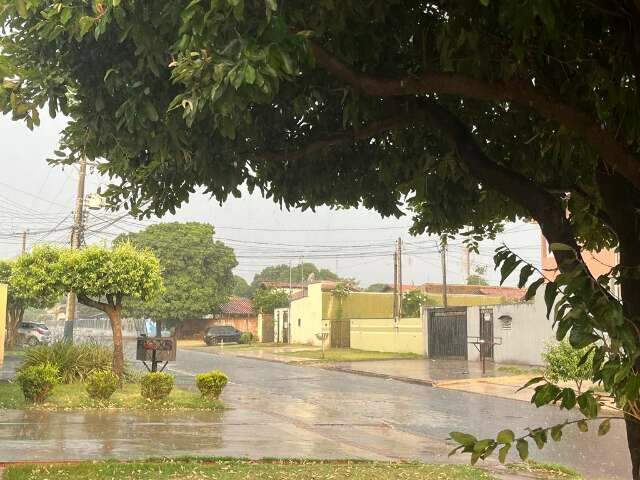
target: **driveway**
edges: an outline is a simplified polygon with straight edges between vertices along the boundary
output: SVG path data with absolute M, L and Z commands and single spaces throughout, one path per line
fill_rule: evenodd
M 230 410 L 214 413 L 166 413 L 114 414 L 103 412 L 0 412 L 0 460 L 58 458 L 78 459 L 104 457 L 128 458 L 155 455 L 244 455 L 252 457 L 275 456 L 329 458 L 415 459 L 429 462 L 466 461 L 466 457 L 446 458 L 448 432 L 458 430 L 473 433 L 480 437 L 492 436 L 505 426 L 521 432 L 524 428 L 559 423 L 574 416 L 553 407 L 537 409 L 523 402 L 485 396 L 327 370 L 189 350 L 179 350 L 177 362 L 170 367 L 179 384 L 193 385 L 192 374 L 217 368 L 227 372 L 231 381 L 222 398 Z M 624 432 L 619 422 L 615 422 L 606 439 L 598 441 L 595 433 L 580 434 L 573 428 L 566 431 L 562 442 L 551 444 L 539 453 L 533 445 L 530 452 L 535 457 L 576 467 L 589 478 L 627 478 L 629 469 Z

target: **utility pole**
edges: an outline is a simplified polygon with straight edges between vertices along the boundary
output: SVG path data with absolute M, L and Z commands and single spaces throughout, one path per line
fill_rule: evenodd
M 468 279 L 471 274 L 471 253 L 469 249 L 465 246 L 463 246 L 465 258 L 464 264 L 465 270 L 465 280 Z
M 290 259 L 289 261 L 289 294 L 290 298 L 292 294 L 292 263 Z
M 398 245 L 396 241 L 394 252 L 394 282 L 393 293 L 394 291 L 393 300 L 393 312 L 394 322 L 397 322 L 398 314 L 398 304 L 397 300 L 398 284 Z
M 28 233 L 28 229 L 27 229 L 23 231 L 22 236 L 22 254 L 25 254 L 26 252 L 27 238 Z
M 442 293 L 443 307 L 448 307 L 447 288 L 447 278 L 446 274 L 447 272 L 446 259 L 447 241 L 446 236 L 442 236 L 441 239 L 441 247 L 440 245 L 441 253 L 442 277 Z
M 71 234 L 71 248 L 79 248 L 82 235 L 84 202 L 84 196 L 86 169 L 86 158 L 84 155 L 80 158 L 79 165 L 79 173 L 74 214 L 74 222 Z M 74 292 L 70 291 L 67 296 L 66 315 L 66 319 L 64 327 L 64 340 L 73 342 L 73 334 L 74 322 L 76 314 L 76 296 Z
M 398 237 L 398 282 L 399 288 L 398 286 L 399 291 L 398 302 L 398 317 L 401 318 L 402 316 L 403 294 L 402 266 L 402 239 Z

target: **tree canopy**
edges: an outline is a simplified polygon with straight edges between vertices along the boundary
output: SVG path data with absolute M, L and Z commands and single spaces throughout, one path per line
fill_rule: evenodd
M 12 347 L 16 334 L 16 329 L 22 320 L 26 309 L 31 308 L 41 309 L 50 307 L 55 304 L 58 299 L 59 293 L 58 274 L 59 270 L 53 260 L 57 257 L 54 249 L 46 246 L 36 246 L 29 252 L 25 253 L 13 260 L 0 260 L 0 283 L 8 283 L 7 328 L 7 344 Z
M 200 318 L 213 313 L 217 306 L 227 301 L 235 286 L 235 281 L 231 270 L 238 266 L 233 249 L 214 239 L 215 230 L 212 225 L 197 222 L 181 223 L 174 222 L 151 225 L 138 232 L 121 235 L 114 243 L 130 242 L 138 248 L 147 249 L 153 252 L 160 262 L 164 289 L 163 293 L 146 302 L 135 301 L 127 305 L 126 311 L 129 316 L 148 317 L 171 324 L 189 319 Z
M 287 307 L 289 304 L 289 298 L 287 292 L 281 289 L 269 288 L 258 288 L 254 293 L 252 301 L 254 309 L 257 313 L 267 313 L 272 314 L 275 309 Z
M 252 290 L 250 286 L 244 278 L 238 275 L 234 275 L 234 282 L 233 295 L 241 297 L 250 297 L 252 293 Z
M 266 267 L 259 273 L 255 274 L 251 286 L 255 290 L 264 282 L 283 282 L 288 283 L 291 278 L 292 283 L 297 284 L 303 280 L 307 282 L 311 275 L 316 280 L 338 281 L 340 278 L 337 274 L 325 268 L 318 268 L 315 264 L 308 262 L 304 262 L 296 265 L 283 264 Z
M 106 192 L 110 201 L 142 214 L 173 212 L 199 185 L 221 202 L 246 184 L 287 207 L 349 207 L 363 205 L 386 215 L 402 215 L 401 202 L 406 199 L 413 215 L 413 233 L 467 233 L 471 248 L 482 236 L 492 236 L 502 221 L 534 218 L 551 244 L 561 275 L 550 284 L 549 295 L 559 337 L 569 336 L 572 346 L 596 348 L 593 379 L 603 382 L 625 414 L 634 478 L 640 479 L 640 280 L 640 101 L 640 7 L 636 1 L 476 0 L 404 1 L 400 0 L 285 2 L 250 0 L 155 2 L 151 0 L 88 2 L 80 0 L 0 0 L 0 21 L 6 29 L 0 40 L 1 107 L 31 127 L 38 123 L 38 108 L 48 105 L 50 115 L 62 111 L 72 119 L 61 138 L 60 162 L 74 162 L 81 154 L 100 161 L 100 171 L 120 179 Z M 621 261 L 606 278 L 594 279 L 583 264 L 581 250 L 617 246 Z M 496 255 L 503 278 L 521 266 L 521 284 L 528 282 L 535 270 L 506 249 Z M 491 453 L 499 443 L 455 435 L 474 462 Z M 562 393 L 565 407 L 575 407 L 570 393 L 546 382 L 535 396 L 536 406 L 555 401 Z M 597 416 L 597 401 L 582 393 L 579 407 L 588 417 Z M 620 283 L 622 304 L 604 288 L 610 279 Z M 517 440 L 518 449 L 525 458 L 531 435 Z M 514 437 L 506 431 L 500 438 L 506 453 Z M 547 432 L 535 430 L 537 443 Z

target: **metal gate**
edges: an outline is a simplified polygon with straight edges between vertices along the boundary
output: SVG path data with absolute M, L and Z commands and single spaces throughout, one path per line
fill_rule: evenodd
M 467 359 L 467 312 L 466 308 L 439 308 L 428 310 L 428 356 L 432 358 L 453 357 Z
M 331 320 L 331 324 L 330 343 L 331 348 L 350 348 L 350 320 Z
M 480 336 L 486 342 L 482 344 L 481 343 L 482 355 L 485 358 L 493 359 L 494 343 L 493 308 L 480 307 L 480 324 L 479 328 Z

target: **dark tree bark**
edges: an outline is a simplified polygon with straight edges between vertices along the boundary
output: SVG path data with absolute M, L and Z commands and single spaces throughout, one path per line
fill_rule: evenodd
M 18 326 L 22 321 L 24 314 L 24 308 L 10 307 L 7 312 L 7 319 L 6 346 L 8 350 L 12 350 L 15 346 L 17 334 L 17 330 Z

